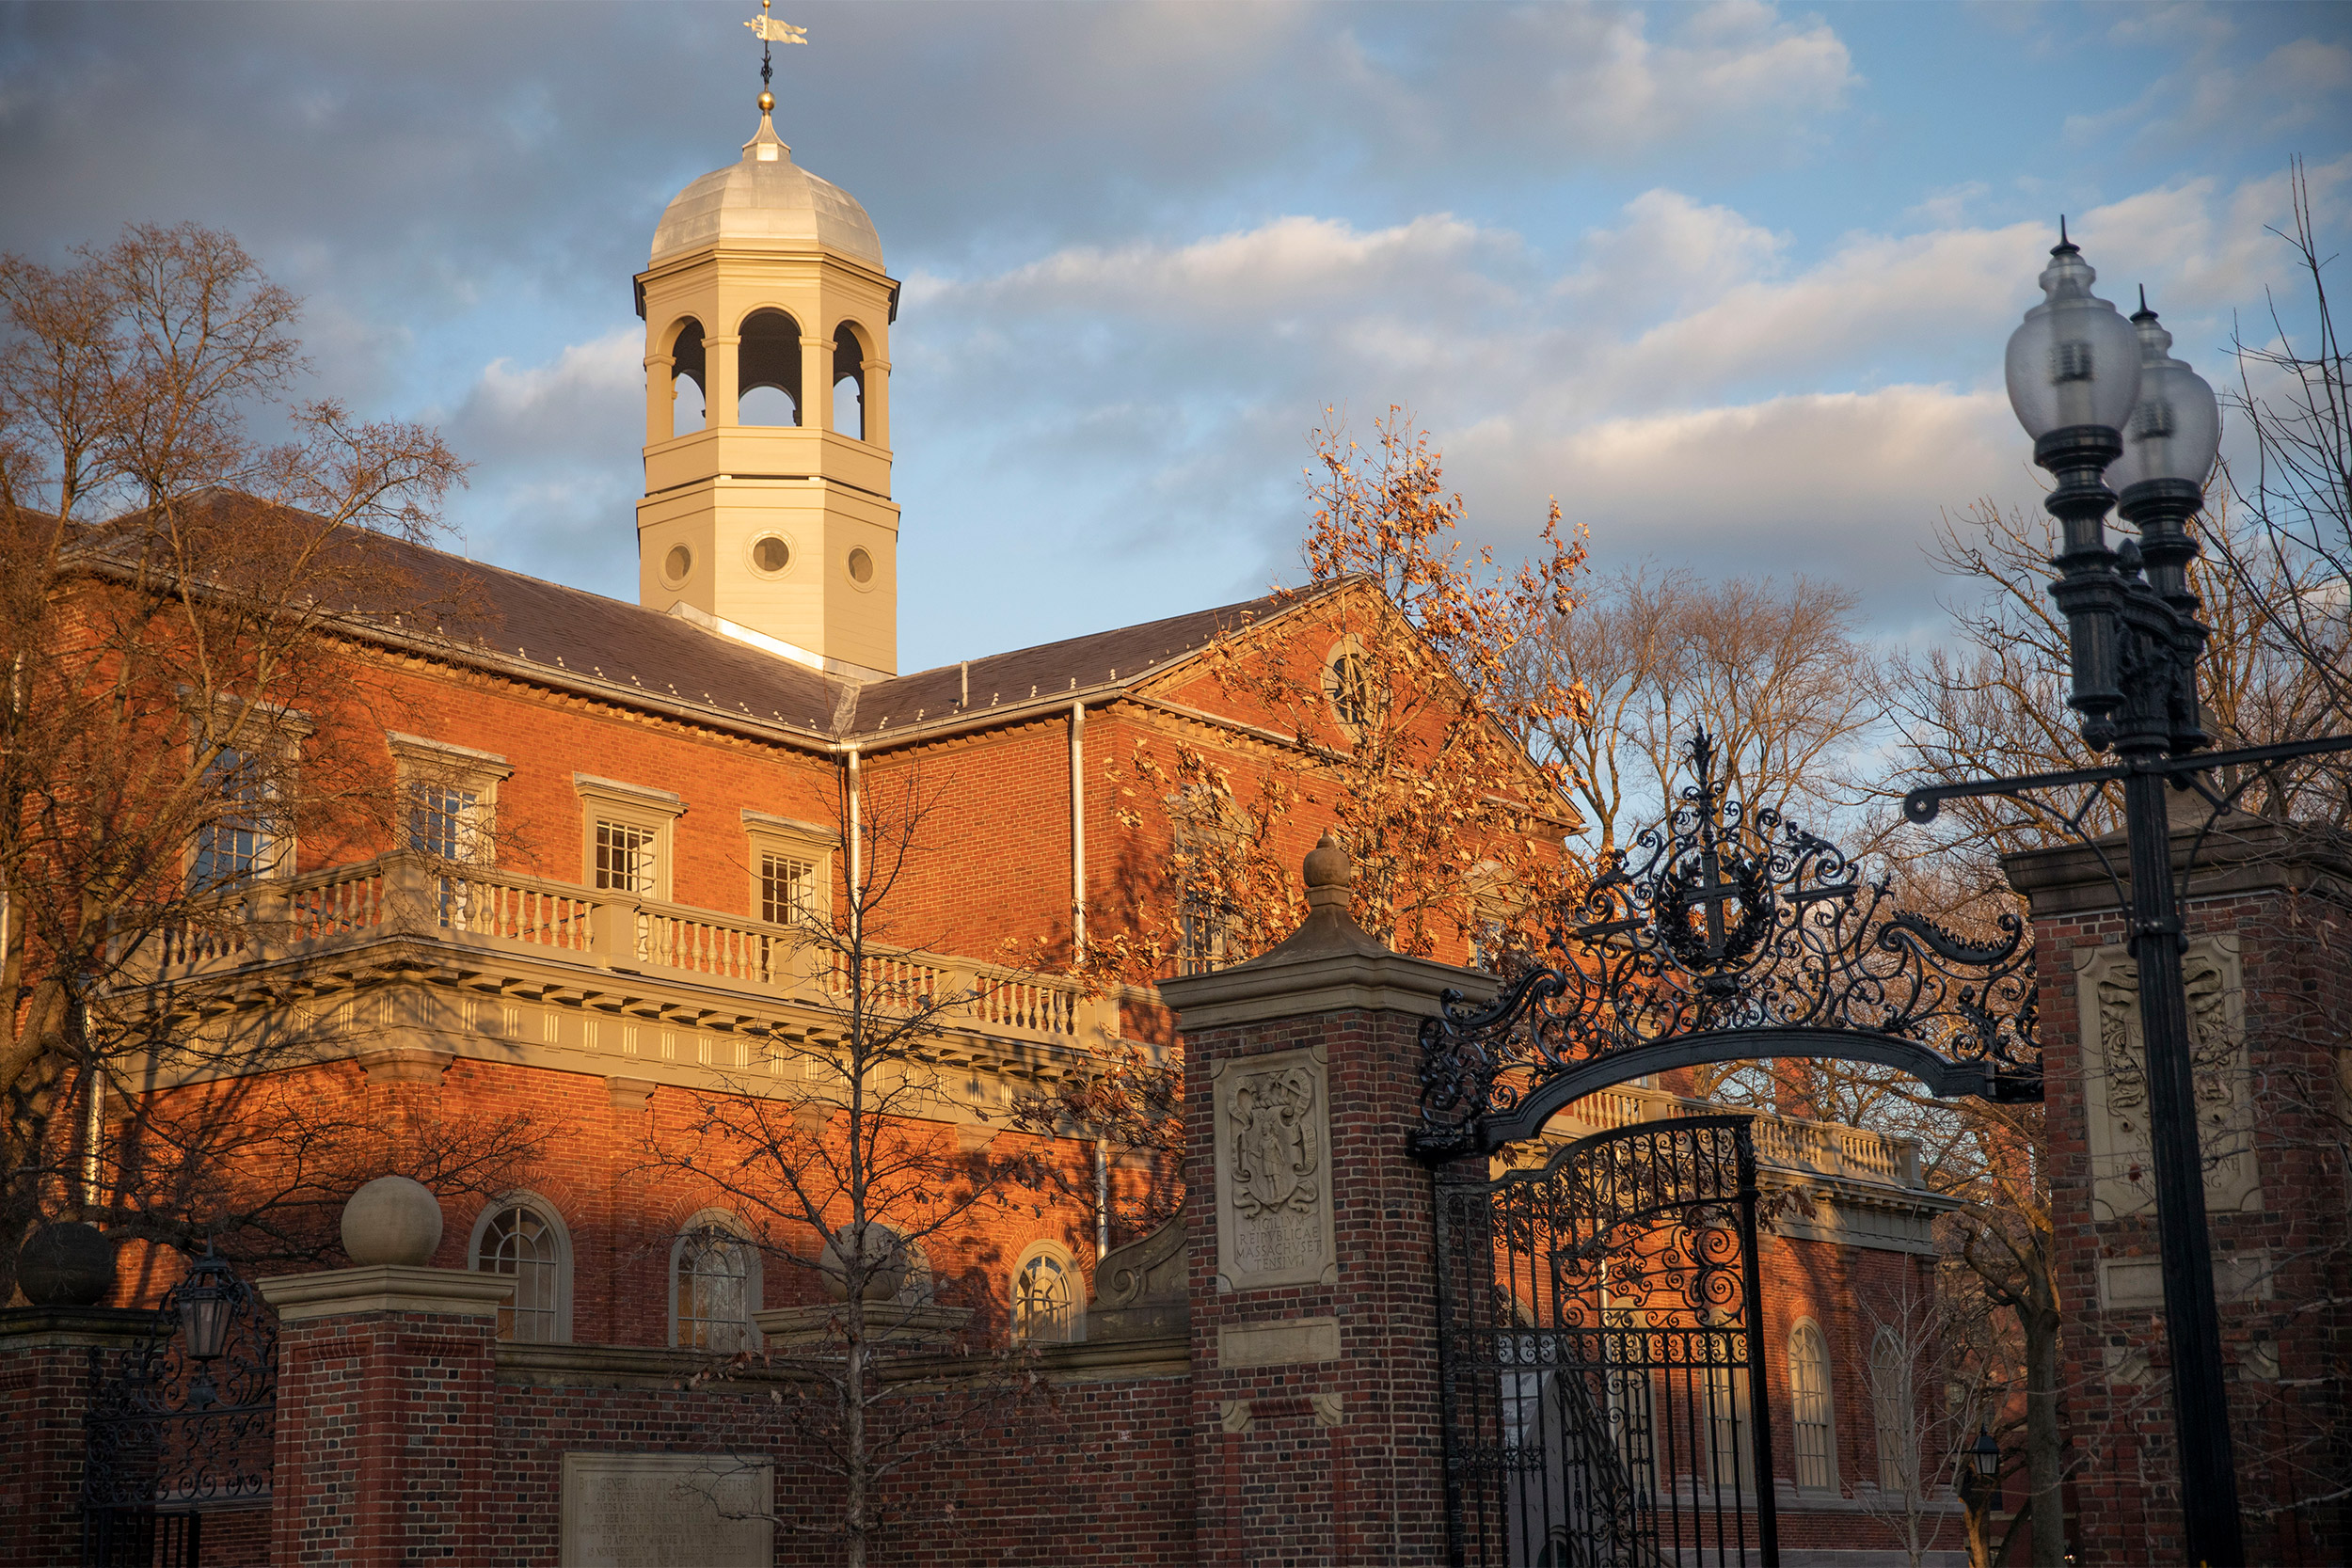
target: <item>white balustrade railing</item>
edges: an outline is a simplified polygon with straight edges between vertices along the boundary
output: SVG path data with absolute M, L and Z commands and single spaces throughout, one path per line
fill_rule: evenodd
M 1758 1161 L 1764 1166 L 1832 1176 L 1852 1176 L 1910 1187 L 1921 1185 L 1916 1146 L 1903 1139 L 1841 1124 L 1807 1121 L 1757 1113 L 1751 1123 Z M 1601 1090 L 1567 1106 L 1564 1114 L 1594 1132 L 1671 1117 L 1719 1114 L 1726 1107 L 1661 1091 L 1621 1085 Z
M 676 971 L 740 987 L 803 993 L 835 1007 L 848 1004 L 850 989 L 846 955 L 818 946 L 805 928 L 764 924 L 691 907 L 487 869 L 454 875 L 414 855 L 397 854 L 242 890 L 220 903 L 214 917 L 163 932 L 156 949 L 166 970 L 230 967 L 290 947 L 401 931 L 458 942 L 548 950 L 609 969 Z M 937 1006 L 944 1022 L 1065 1042 L 1078 1040 L 1089 1010 L 1083 990 L 1073 982 L 917 951 L 871 950 L 864 956 L 863 993 L 875 1006 L 898 1010 Z

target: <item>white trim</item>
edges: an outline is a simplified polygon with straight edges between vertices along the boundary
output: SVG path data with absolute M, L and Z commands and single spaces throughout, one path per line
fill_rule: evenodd
M 487 775 L 501 781 L 512 776 L 514 768 L 503 755 L 453 743 L 400 732 L 386 732 L 387 748 L 400 760 L 444 765 L 453 771 Z
M 687 808 L 678 793 L 577 772 L 572 775 L 576 792 L 583 799 L 593 799 L 668 813 L 673 816 L 684 814 Z

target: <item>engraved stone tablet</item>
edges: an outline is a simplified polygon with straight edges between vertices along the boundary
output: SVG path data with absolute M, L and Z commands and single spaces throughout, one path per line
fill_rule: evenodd
M 1318 1048 L 1225 1060 L 1216 1064 L 1217 1249 L 1220 1290 L 1243 1291 L 1286 1285 L 1336 1283 L 1337 1275 L 1328 1145 L 1327 1077 L 1322 1051 Z
M 2078 950 L 2075 960 L 2084 1032 L 2082 1060 L 2095 1216 L 2102 1221 L 2153 1211 L 2147 1083 L 2137 991 L 2137 967 L 2123 947 Z M 2204 1157 L 2206 1204 L 2212 1212 L 2253 1212 L 2263 1209 L 2253 1142 L 2254 1109 L 2246 1048 L 2241 956 L 2235 932 L 2198 937 L 2183 953 L 2183 970 L 2191 1027 L 2198 1130 Z
M 771 1568 L 772 1561 L 773 1461 L 765 1456 L 586 1452 L 568 1452 L 563 1459 L 561 1568 Z

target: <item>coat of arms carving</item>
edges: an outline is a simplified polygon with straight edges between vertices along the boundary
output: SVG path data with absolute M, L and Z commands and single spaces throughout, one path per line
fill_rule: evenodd
M 1311 1208 L 1321 1197 L 1321 1159 L 1314 1111 L 1317 1085 L 1312 1074 L 1295 1067 L 1287 1070 L 1257 1073 L 1242 1079 L 1229 1098 L 1234 1207 L 1252 1217 Z

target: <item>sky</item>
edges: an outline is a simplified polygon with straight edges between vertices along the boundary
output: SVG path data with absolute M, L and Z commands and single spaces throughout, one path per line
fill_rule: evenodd
M 1941 588 L 1920 549 L 1938 515 L 1983 498 L 2029 506 L 2039 488 L 1998 371 L 2062 213 L 2114 300 L 2144 283 L 2185 358 L 2223 384 L 2233 332 L 2267 336 L 2266 292 L 2292 289 L 2286 168 L 2301 155 L 2330 247 L 2352 224 L 2352 6 L 1964 4 L 1597 6 L 880 3 L 785 5 L 810 45 L 779 51 L 777 125 L 798 162 L 865 203 L 905 293 L 890 348 L 904 671 L 1220 603 L 1297 578 L 1311 434 L 1333 408 L 1359 437 L 1397 404 L 1442 448 L 1476 542 L 1523 554 L 1554 496 L 1602 562 L 1833 579 L 1861 592 L 1871 628 L 1891 640 L 1935 636 Z M 136 221 L 195 221 L 231 232 L 304 301 L 309 385 L 369 416 L 430 420 L 474 467 L 448 515 L 473 557 L 616 596 L 634 596 L 644 342 L 630 289 L 665 203 L 693 177 L 733 162 L 757 122 L 754 0 L 719 5 L 442 5 L 377 3 L 0 6 L 0 247 L 54 263 Z

